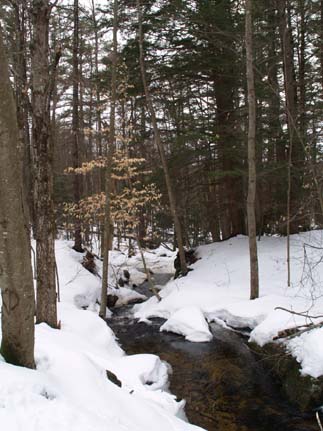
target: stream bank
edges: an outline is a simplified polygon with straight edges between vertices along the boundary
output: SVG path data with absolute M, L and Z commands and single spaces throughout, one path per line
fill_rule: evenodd
M 211 431 L 318 431 L 313 409 L 301 411 L 287 402 L 265 364 L 248 346 L 245 337 L 215 324 L 210 324 L 214 339 L 208 343 L 192 343 L 173 333 L 161 333 L 159 329 L 164 319 L 152 319 L 151 325 L 136 322 L 131 313 L 131 307 L 124 307 L 116 310 L 108 323 L 117 336 L 122 347 L 128 354 L 149 353 L 155 354 L 170 364 L 173 370 L 170 379 L 170 391 L 180 399 L 186 399 L 186 414 L 190 422 Z M 155 284 L 164 284 L 170 276 L 163 274 L 155 274 Z M 139 289 L 140 293 L 148 293 L 146 282 Z

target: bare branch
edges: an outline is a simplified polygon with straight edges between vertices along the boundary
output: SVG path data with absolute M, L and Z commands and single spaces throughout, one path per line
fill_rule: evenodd
M 312 319 L 323 318 L 323 315 L 312 316 L 307 314 L 307 312 L 298 312 L 284 308 L 285 307 L 275 307 L 275 310 L 280 310 L 285 311 L 291 314 L 302 316 L 302 317 Z M 304 326 L 303 324 L 302 326 Z
M 281 331 L 278 332 L 278 335 L 273 338 L 273 340 L 283 339 L 281 338 L 289 339 L 302 335 L 302 334 L 310 331 L 313 329 L 317 329 L 323 327 L 323 321 L 320 322 L 316 324 L 311 323 L 307 325 L 302 325 L 297 327 L 291 328 Z M 304 328 L 305 329 L 300 329 L 300 328 Z

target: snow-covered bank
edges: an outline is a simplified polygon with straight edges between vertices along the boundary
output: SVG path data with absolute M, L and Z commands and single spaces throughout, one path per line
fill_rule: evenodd
M 95 277 L 81 265 L 83 258 L 83 254 L 77 253 L 72 249 L 72 244 L 59 239 L 56 243 L 56 255 L 60 284 L 62 286 L 61 293 L 62 302 L 74 303 L 78 307 L 87 307 L 91 309 L 96 308 L 96 303 L 100 298 L 100 293 L 101 287 L 99 278 Z M 116 305 L 120 306 L 137 299 L 147 299 L 141 295 L 131 288 L 133 285 L 138 286 L 146 279 L 141 258 L 139 253 L 129 258 L 127 254 L 127 248 L 119 250 L 110 251 L 109 289 L 109 293 L 120 297 Z M 177 252 L 172 252 L 161 245 L 157 250 L 145 251 L 145 257 L 148 268 L 152 269 L 156 272 L 160 272 L 170 273 L 174 272 L 173 261 Z M 129 285 L 115 290 L 116 282 L 122 275 L 124 270 L 130 271 L 130 278 Z M 100 274 L 102 270 L 102 261 L 96 260 L 97 271 Z
M 74 252 L 69 243 L 57 240 L 56 251 L 60 284 L 61 302 L 58 306 L 58 314 L 61 325 L 60 330 L 50 328 L 45 324 L 36 325 L 36 337 L 35 354 L 37 369 L 31 370 L 10 365 L 0 360 L 0 421 L 1 429 L 13 431 L 105 431 L 148 430 L 161 431 L 172 430 L 185 431 L 201 429 L 183 421 L 183 402 L 177 402 L 174 396 L 167 392 L 168 368 L 156 355 L 140 355 L 126 356 L 117 343 L 111 330 L 96 314 L 97 306 L 96 302 L 100 288 L 100 280 L 88 272 L 80 265 L 81 255 Z M 113 372 L 122 383 L 121 388 L 107 378 L 107 370 Z M 121 253 L 114 252 L 113 263 L 122 257 Z M 88 307 L 87 311 L 81 308 Z
M 322 315 L 323 303 L 323 263 L 321 262 L 323 239 L 323 231 L 314 231 L 291 236 L 291 250 L 292 286 L 287 288 L 286 239 L 278 237 L 264 237 L 258 243 L 260 278 L 260 299 L 249 301 L 249 265 L 248 238 L 241 236 L 222 242 L 199 247 L 196 254 L 201 258 L 191 267 L 195 269 L 183 278 L 170 281 L 161 292 L 162 301 L 158 302 L 155 298 L 150 298 L 146 303 L 135 305 L 135 317 L 144 320 L 154 317 L 161 317 L 169 319 L 162 327 L 194 339 L 194 330 L 198 339 L 201 326 L 200 319 L 196 320 L 191 314 L 191 306 L 201 311 L 207 321 L 219 320 L 237 328 L 248 328 L 252 329 L 250 340 L 262 345 L 269 342 L 282 330 L 304 324 L 309 323 L 309 319 L 274 308 L 280 307 L 299 312 L 309 311 L 309 315 Z M 303 373 L 316 377 L 323 374 L 323 351 L 322 347 L 323 328 L 316 330 L 310 334 L 304 334 L 286 343 L 287 347 L 301 364 Z M 311 320 L 317 323 L 323 318 Z

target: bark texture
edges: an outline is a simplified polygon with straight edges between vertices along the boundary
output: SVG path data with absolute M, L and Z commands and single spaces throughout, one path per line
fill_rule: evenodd
M 111 90 L 110 128 L 109 135 L 109 142 L 108 157 L 105 182 L 105 191 L 106 197 L 104 221 L 103 256 L 102 283 L 101 292 L 100 317 L 104 318 L 106 317 L 107 297 L 108 279 L 109 257 L 109 250 L 112 246 L 111 242 L 111 238 L 113 238 L 113 225 L 111 222 L 111 204 L 112 182 L 112 162 L 115 144 L 115 122 L 117 79 L 117 40 L 118 18 L 118 0 L 114 0 L 113 9 L 114 10 L 113 17 L 113 42 L 112 65 Z
M 247 212 L 248 222 L 249 249 L 250 257 L 250 299 L 258 298 L 259 294 L 258 258 L 257 253 L 256 228 L 256 217 L 255 213 L 256 195 L 256 105 L 255 88 L 253 64 L 253 45 L 252 22 L 252 0 L 246 0 L 246 21 L 245 29 L 246 51 L 246 62 L 248 97 L 248 172 L 249 170 L 248 183 Z
M 53 174 L 52 170 L 53 156 L 52 140 L 50 138 L 50 101 L 55 69 L 55 63 L 52 67 L 52 75 L 50 75 L 48 38 L 49 26 L 49 20 L 51 9 L 48 0 L 34 0 L 32 8 L 33 29 L 34 33 L 32 51 L 32 114 L 33 124 L 32 128 L 33 144 L 33 153 L 35 170 L 34 187 L 35 194 L 34 198 L 35 206 L 36 227 L 35 231 L 37 263 L 37 302 L 36 313 L 37 323 L 44 322 L 53 327 L 57 327 L 57 320 L 55 274 L 55 256 L 54 252 L 55 236 L 55 227 L 53 201 Z
M 23 150 L 19 136 L 16 112 L 8 74 L 8 66 L 0 31 L 0 144 L 0 278 L 0 283 L 2 298 L 2 333 L 1 352 L 8 363 L 34 368 L 34 294 L 31 263 L 27 208 L 25 203 L 22 173 L 22 162 Z
M 79 65 L 79 7 L 78 0 L 74 0 L 74 18 L 73 41 L 73 114 L 72 121 L 73 143 L 73 168 L 78 168 L 80 164 L 80 148 L 79 113 L 79 80 L 80 82 Z M 75 221 L 74 238 L 74 250 L 78 252 L 83 252 L 81 229 L 81 221 L 79 217 L 76 217 Z M 81 198 L 81 180 L 79 174 L 74 174 L 73 182 L 74 194 L 74 201 L 77 206 Z

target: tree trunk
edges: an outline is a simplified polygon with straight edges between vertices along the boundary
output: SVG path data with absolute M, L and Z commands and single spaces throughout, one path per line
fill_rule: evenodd
M 248 99 L 248 165 L 249 169 L 248 186 L 247 211 L 248 223 L 249 246 L 250 260 L 250 299 L 254 299 L 259 297 L 259 286 L 258 263 L 257 249 L 256 232 L 256 218 L 255 214 L 256 192 L 256 102 L 253 63 L 253 45 L 252 22 L 252 0 L 246 0 L 246 25 L 245 29 L 246 49 L 246 55 Z
M 79 9 L 78 0 L 74 0 L 74 19 L 73 42 L 73 111 L 72 122 L 73 144 L 73 168 L 78 168 L 80 164 L 79 155 L 80 150 L 79 116 L 79 62 L 78 58 L 79 54 Z M 74 244 L 73 249 L 78 252 L 83 252 L 81 230 L 81 221 L 80 217 L 76 217 L 74 221 Z M 74 195 L 74 202 L 78 207 L 81 197 L 81 179 L 79 174 L 74 173 L 73 183 Z
M 320 63 L 321 81 L 321 90 L 323 93 L 323 0 L 321 0 L 320 5 L 320 45 L 319 43 L 320 49 Z
M 29 223 L 23 185 L 22 170 L 22 159 L 23 151 L 19 135 L 16 112 L 8 72 L 8 66 L 2 39 L 2 33 L 0 32 L 0 137 L 0 225 L 0 282 L 2 298 L 2 332 L 1 353 L 7 362 L 17 365 L 34 368 L 34 292 L 32 274 L 30 250 Z
M 15 21 L 16 29 L 16 45 L 15 66 L 16 72 L 15 76 L 17 119 L 18 117 L 18 126 L 23 138 L 24 148 L 23 169 L 24 185 L 27 204 L 28 206 L 29 217 L 32 221 L 33 219 L 32 169 L 31 156 L 31 145 L 29 125 L 29 116 L 30 112 L 28 95 L 26 89 L 28 88 L 27 73 L 27 57 L 26 48 L 27 42 L 26 16 L 27 14 L 25 1 L 20 1 L 14 4 Z
M 296 123 L 297 119 L 297 98 L 294 67 L 293 58 L 293 50 L 292 37 L 290 23 L 286 14 L 287 0 L 278 0 L 278 8 L 280 16 L 280 33 L 282 46 L 283 62 L 284 81 L 286 101 L 286 107 L 287 121 L 289 136 L 288 162 L 287 177 L 287 224 L 286 228 L 287 242 L 287 285 L 290 286 L 290 233 L 297 232 L 297 227 L 292 228 L 291 217 L 292 215 L 296 215 L 297 209 L 292 203 L 292 179 L 293 161 L 295 149 L 295 142 L 297 135 Z M 294 189 L 296 184 L 293 182 Z
M 96 109 L 96 140 L 97 152 L 99 156 L 103 156 L 102 139 L 102 125 L 101 110 L 102 106 L 100 93 L 99 76 L 99 30 L 96 15 L 95 5 L 95 1 L 91 0 L 92 15 L 92 19 L 94 30 L 94 43 L 95 41 L 94 50 L 94 59 L 95 83 Z M 99 183 L 99 192 L 104 188 L 105 180 L 104 174 L 103 170 L 100 170 Z
M 142 24 L 142 12 L 140 0 L 137 0 L 138 26 L 138 35 L 140 58 L 140 65 L 142 81 L 144 89 L 147 106 L 150 114 L 154 132 L 155 143 L 158 149 L 165 177 L 171 212 L 174 224 L 179 253 L 182 275 L 186 275 L 188 271 L 185 257 L 185 253 L 183 243 L 183 239 L 182 230 L 176 207 L 176 202 L 171 179 L 169 171 L 164 148 L 160 135 L 158 127 L 157 120 L 149 89 L 147 82 L 144 56 L 143 41 L 144 43 Z
M 32 72 L 32 116 L 33 122 L 32 129 L 34 154 L 35 176 L 34 181 L 36 229 L 35 235 L 36 243 L 37 267 L 36 271 L 37 277 L 37 298 L 36 317 L 37 323 L 44 322 L 53 327 L 57 327 L 56 290 L 55 281 L 55 228 L 53 202 L 53 175 L 52 171 L 53 153 L 50 136 L 50 97 L 52 81 L 49 74 L 49 50 L 48 43 L 49 21 L 51 9 L 48 0 L 34 0 L 32 9 L 33 27 Z
M 112 161 L 114 153 L 115 139 L 115 122 L 116 100 L 117 72 L 117 48 L 118 12 L 118 0 L 114 0 L 113 7 L 113 41 L 112 64 L 111 91 L 110 127 L 109 136 L 109 144 L 107 165 L 106 169 L 105 188 L 106 203 L 105 204 L 104 227 L 103 259 L 102 279 L 101 292 L 100 317 L 106 318 L 108 278 L 109 260 L 109 251 L 111 238 L 113 234 L 113 226 L 111 223 L 111 205 L 112 183 Z

